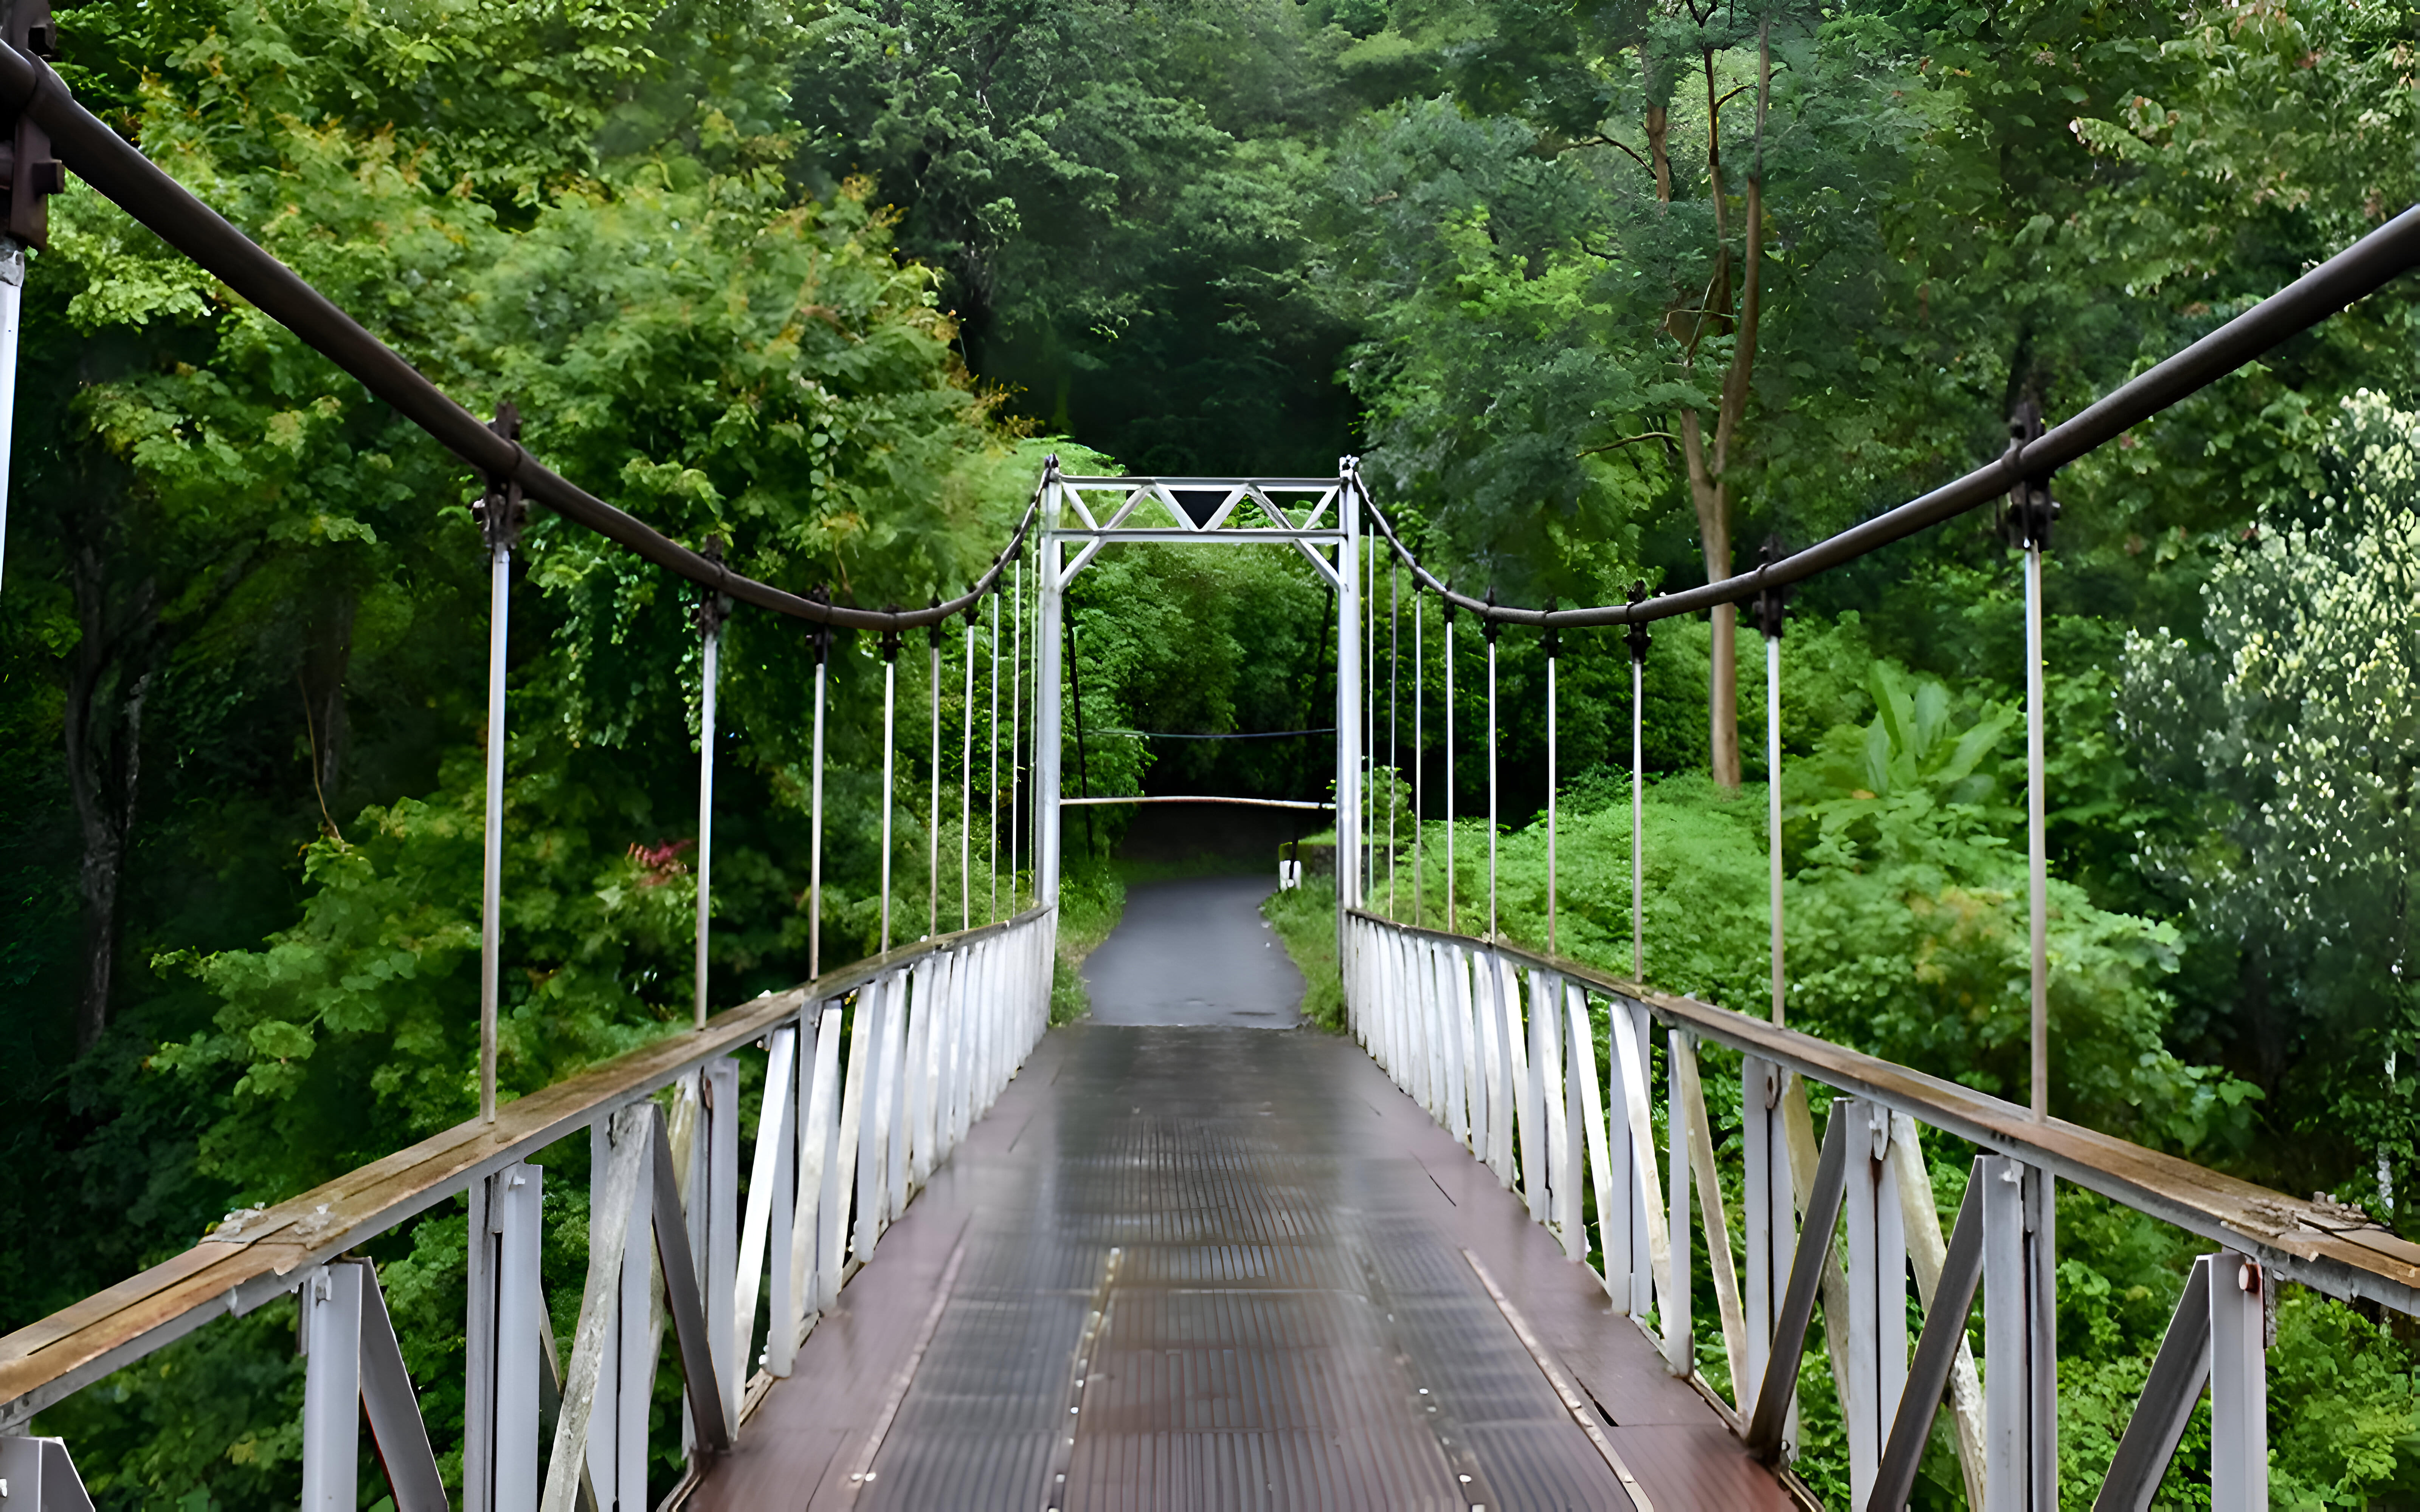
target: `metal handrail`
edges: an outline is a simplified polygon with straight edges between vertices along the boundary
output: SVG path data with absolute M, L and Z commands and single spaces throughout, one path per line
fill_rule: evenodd
M 1487 623 L 1557 628 L 1642 624 L 1751 599 L 1839 565 L 2000 498 L 2022 483 L 2040 479 L 2336 313 L 2420 264 L 2420 206 L 2413 206 L 2231 320 L 2031 440 L 2013 441 L 2000 456 L 1949 483 L 1784 558 L 1711 583 L 1630 603 L 1545 610 L 1500 605 L 1456 592 L 1412 557 L 1373 499 L 1356 468 L 1353 486 L 1395 556 L 1409 568 L 1417 583 Z
M 1011 538 L 966 594 L 923 609 L 886 612 L 832 605 L 757 580 L 674 540 L 553 471 L 452 398 L 335 303 L 204 203 L 81 104 L 49 65 L 0 40 L 0 112 L 21 113 L 48 131 L 60 161 L 144 225 L 325 356 L 489 481 L 520 486 L 524 495 L 681 577 L 740 601 L 814 624 L 889 631 L 940 625 L 982 599 L 1035 525 L 1041 498 L 1038 487 Z
M 476 1182 L 670 1086 L 711 1059 L 741 1048 L 817 1003 L 836 1000 L 922 958 L 954 949 L 1046 918 L 1054 905 L 1041 903 L 1007 919 L 934 937 L 846 965 L 780 994 L 769 994 L 718 1014 L 702 1029 L 673 1034 L 503 1105 L 492 1124 L 475 1118 L 267 1209 L 233 1215 L 196 1246 L 0 1339 L 0 1433 L 83 1387 L 147 1355 L 218 1317 L 244 1314 L 301 1286 L 316 1268 L 469 1189 Z
M 2212 1242 L 2254 1255 L 2287 1277 L 2339 1299 L 2362 1300 L 2420 1317 L 2420 1247 L 2382 1230 L 2352 1222 L 2344 1214 L 2063 1119 L 2036 1120 L 2026 1108 L 1940 1077 L 1691 997 L 1662 993 L 1576 961 L 1527 949 L 1500 938 L 1457 935 L 1353 908 L 1351 917 L 1417 936 L 1507 956 L 1646 1009 L 1655 1018 L 1728 1047 L 1776 1063 L 1814 1082 L 1888 1107 L 1962 1140 L 2015 1159 Z

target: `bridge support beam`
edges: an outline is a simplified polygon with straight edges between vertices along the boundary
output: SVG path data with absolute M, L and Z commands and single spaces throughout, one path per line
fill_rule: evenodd
M 1361 498 L 1358 486 L 1349 482 L 1338 494 L 1338 523 L 1343 532 L 1338 565 L 1336 688 L 1336 789 L 1337 815 L 1335 871 L 1338 890 L 1340 951 L 1350 944 L 1343 923 L 1343 910 L 1362 906 L 1362 815 L 1361 748 L 1363 737 L 1360 629 L 1361 605 Z M 1358 470 L 1357 457 L 1340 459 L 1340 476 L 1351 480 Z
M 1032 803 L 1034 899 L 1037 904 L 1054 904 L 1059 901 L 1061 868 L 1061 771 L 1063 595 L 1066 571 L 1059 531 L 1068 490 L 1059 481 L 1057 458 L 1048 461 L 1042 491 L 1033 644 L 1034 695 Z

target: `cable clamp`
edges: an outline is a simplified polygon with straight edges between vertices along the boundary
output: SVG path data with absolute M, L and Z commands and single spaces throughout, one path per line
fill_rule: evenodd
M 2034 475 L 2022 475 L 2010 490 L 1997 520 L 1998 533 L 2011 546 L 2022 549 L 2047 548 L 2051 530 L 2061 511 L 2051 491 L 2052 472 L 2045 471 Z M 2005 458 L 2013 469 L 2020 466 L 2024 449 L 2047 432 L 2039 401 L 2029 395 L 2020 401 L 2009 422 L 2010 443 Z
M 1767 640 L 1780 638 L 1787 612 L 1788 589 L 1785 585 L 1761 586 L 1755 602 L 1755 613 L 1760 629 Z M 1771 535 L 1760 549 L 1760 579 L 1786 556 L 1779 534 Z
M 526 521 L 526 506 L 521 486 L 512 472 L 489 475 L 483 496 L 469 506 L 490 551 L 507 550 L 514 547 Z M 495 417 L 488 428 L 513 446 L 517 464 L 522 454 L 520 445 L 520 417 L 516 407 L 509 400 L 499 402 Z

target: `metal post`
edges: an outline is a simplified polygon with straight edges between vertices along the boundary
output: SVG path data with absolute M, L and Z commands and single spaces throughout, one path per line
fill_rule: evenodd
M 2269 1506 L 2265 1352 L 2268 1340 L 2268 1288 L 2273 1282 L 2259 1263 L 2238 1252 L 2222 1250 L 2210 1257 L 2211 1512 L 2263 1512 Z
M 1545 719 L 1546 727 L 1546 947 L 1549 956 L 1557 949 L 1557 858 L 1558 706 L 1557 670 L 1559 641 L 1555 631 L 1549 626 L 1544 638 L 1546 659 Z
M 1019 795 L 1021 790 L 1022 703 L 1025 684 L 1022 677 L 1024 651 L 1022 548 L 1020 543 L 1014 567 L 1011 623 L 1011 735 L 1009 757 L 1008 840 L 1009 843 L 1010 914 L 1016 913 Z
M 1057 481 L 1058 461 L 1054 454 L 1046 463 L 1037 559 L 1037 611 L 1033 649 L 1035 660 L 1035 714 L 1033 800 L 1035 903 L 1055 904 L 1060 895 L 1061 830 L 1059 808 L 1062 738 L 1061 668 L 1057 656 L 1063 608 L 1061 548 L 1056 534 L 1064 488 Z
M 2027 820 L 2031 964 L 2029 1058 L 2030 1111 L 2037 1120 L 2049 1117 L 2047 910 L 2043 666 L 2041 637 L 2041 553 L 2061 508 L 2052 497 L 2048 474 L 2021 479 L 2009 493 L 2000 522 L 2004 538 L 2022 550 L 2024 561 L 2028 785 Z M 2010 456 L 2045 432 L 2039 402 L 2028 396 L 2019 403 L 2009 421 Z
M 880 856 L 879 872 L 880 903 L 879 951 L 887 953 L 892 944 L 892 824 L 895 802 L 894 783 L 896 660 L 899 635 L 894 625 L 884 632 L 882 649 L 884 660 L 883 768 L 881 788 Z
M 941 727 L 940 722 L 941 624 L 938 620 L 929 629 L 929 677 L 931 721 L 929 754 L 929 799 L 931 815 L 928 831 L 928 937 L 939 933 L 939 829 L 941 822 L 940 754 Z
M 2030 1111 L 2036 1119 L 2047 1119 L 2049 1097 L 2046 840 L 2045 824 L 2044 681 L 2041 641 L 2041 552 L 2040 540 L 2028 540 L 2024 553 L 2028 764 L 2027 821 L 2030 932 Z
M 1414 763 L 1413 863 L 1414 921 L 1424 926 L 1427 921 L 1424 906 L 1424 803 L 1425 760 L 1423 708 L 1425 672 L 1422 600 L 1416 578 L 1413 590 L 1414 631 Z
M 302 1288 L 302 1347 L 307 1362 L 302 1419 L 302 1512 L 352 1512 L 357 1505 L 363 1269 L 355 1264 L 338 1263 L 317 1270 Z
M 93 1503 L 62 1439 L 0 1435 L 0 1499 L 39 1512 L 92 1512 Z
M 465 1512 L 535 1512 L 538 1495 L 538 1398 L 542 1316 L 538 1269 L 543 1171 L 540 1167 L 519 1163 L 472 1185 L 468 1264 L 467 1369 L 463 1474 Z
M 967 623 L 963 638 L 965 665 L 962 706 L 961 880 L 961 931 L 971 928 L 971 738 L 973 705 L 975 649 L 979 633 L 979 608 L 970 605 L 967 611 Z
M 1398 733 L 1400 640 L 1400 564 L 1389 555 L 1389 673 L 1388 811 L 1388 910 L 1390 918 L 1396 917 L 1395 850 L 1396 838 L 1397 776 L 1399 769 Z
M 1665 1363 L 1668 1373 L 1685 1381 L 1694 1374 L 1694 1347 L 1691 1314 L 1691 1263 L 1690 1165 L 1686 1133 L 1689 1122 L 1684 1103 L 1683 1058 L 1694 1053 L 1687 1034 L 1676 1026 L 1668 1026 L 1668 1255 L 1666 1293 L 1662 1299 Z
M 480 1104 L 482 1119 L 490 1122 L 496 1119 L 500 1004 L 501 890 L 505 714 L 505 687 L 511 555 L 525 513 L 519 485 L 506 480 L 490 480 L 486 493 L 473 508 L 490 556 L 490 624 L 486 752 L 480 1003 Z M 512 404 L 501 404 L 491 428 L 507 440 L 517 440 L 520 419 Z
M 735 1321 L 738 1240 L 738 1140 L 741 1117 L 738 1061 L 730 1056 L 709 1060 L 703 1069 L 701 1107 L 706 1179 L 704 1188 L 691 1194 L 692 1201 L 705 1203 L 705 1243 L 700 1257 L 707 1336 L 727 1350 L 739 1325 Z M 746 1364 L 733 1351 L 716 1355 L 725 1422 L 737 1425 Z
M 828 698 L 828 666 L 830 633 L 829 625 L 818 625 L 813 635 L 815 658 L 812 748 L 810 885 L 808 909 L 810 916 L 810 979 L 820 975 L 820 896 L 823 863 L 823 811 L 826 714 Z M 819 601 L 829 601 L 829 593 L 820 591 L 815 595 Z
M 1770 954 L 1771 958 L 1770 1019 L 1776 1026 L 1785 1024 L 1786 1002 L 1785 936 L 1781 818 L 1780 637 L 1767 637 L 1767 717 Z
M 699 810 L 695 908 L 694 1026 L 703 1030 L 708 1016 L 708 962 L 710 874 L 720 636 L 726 610 L 719 596 L 710 591 L 697 611 L 702 636 Z M 708 542 L 707 556 L 720 561 L 720 542 Z
M 1486 735 L 1488 808 L 1488 936 L 1494 939 L 1499 931 L 1497 875 L 1499 821 L 1498 807 L 1498 736 L 1497 641 L 1499 627 L 1492 618 L 1482 618 L 1482 631 L 1487 652 Z M 1492 588 L 1487 598 L 1492 607 L 1494 596 Z
M 18 350 L 21 326 L 23 285 L 25 270 L 24 249 L 13 239 L 0 236 L 0 571 L 4 571 Z
M 1990 1365 L 1985 1382 L 1986 1512 L 2053 1512 L 2057 1507 L 2055 1196 L 2050 1176 L 2013 1159 L 1991 1155 L 1983 1165 L 1985 1356 Z
M 1633 738 L 1633 791 L 1632 859 L 1634 946 L 1634 979 L 1644 980 L 1643 957 L 1643 665 L 1652 639 L 1644 619 L 1632 622 L 1627 636 L 1633 669 L 1632 731 Z M 1634 581 L 1630 601 L 1635 607 L 1647 597 L 1644 579 Z
M 1888 1109 L 1878 1103 L 1856 1101 L 1846 1104 L 1850 1118 L 1846 1189 L 1849 1313 L 1847 1328 L 1830 1345 L 1845 1356 L 1849 1400 L 1842 1404 L 1849 1440 L 1854 1507 L 1867 1507 L 1907 1379 L 1906 1294 L 1907 1255 L 1904 1216 L 1890 1159 L 1892 1122 Z
M 1360 765 L 1361 821 L 1368 825 L 1355 861 L 1360 871 L 1357 892 L 1364 906 L 1375 891 L 1376 835 L 1374 804 L 1371 798 L 1376 779 L 1375 638 L 1375 570 L 1378 542 L 1376 535 L 1364 535 L 1357 565 L 1363 575 L 1361 590 L 1364 720 L 1361 729 Z
M 1339 559 L 1337 693 L 1336 871 L 1339 898 L 1339 948 L 1342 955 L 1345 943 L 1342 910 L 1360 906 L 1358 890 L 1361 838 L 1361 801 L 1358 765 L 1362 732 L 1358 624 L 1361 616 L 1359 574 L 1361 507 L 1355 473 L 1358 459 L 1346 457 L 1340 460 L 1340 472 L 1348 482 L 1340 492 L 1339 515 L 1343 535 Z
M 1758 595 L 1757 611 L 1766 646 L 1766 692 L 1770 953 L 1771 992 L 1770 1017 L 1773 1025 L 1783 1026 L 1786 1014 L 1785 941 L 1781 812 L 1782 756 L 1780 728 L 1780 646 L 1786 608 L 1781 591 L 1769 589 Z M 1777 535 L 1766 541 L 1761 560 L 1768 566 L 1781 560 L 1783 553 Z
M 987 922 L 999 919 L 999 885 L 1000 744 L 998 739 L 1000 607 L 997 589 L 988 596 L 991 609 L 991 625 L 988 639 L 989 706 L 986 733 L 989 765 L 989 898 Z
M 1443 737 L 1445 869 L 1445 930 L 1450 933 L 1457 932 L 1454 818 L 1455 797 L 1452 731 L 1455 708 L 1453 684 L 1453 631 L 1455 606 L 1450 598 L 1443 605 L 1444 639 L 1444 733 Z
M 1754 1417 L 1756 1396 L 1766 1375 L 1773 1335 L 1796 1244 L 1792 1171 L 1782 1101 L 1788 1072 L 1774 1062 L 1751 1056 L 1742 1058 L 1743 1202 L 1745 1246 L 1745 1379 L 1739 1383 L 1738 1407 L 1743 1417 Z M 1796 1424 L 1785 1424 L 1785 1439 L 1796 1441 Z

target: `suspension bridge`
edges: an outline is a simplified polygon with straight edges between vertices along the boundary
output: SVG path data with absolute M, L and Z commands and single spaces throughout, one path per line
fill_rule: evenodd
M 2021 415 L 2007 452 L 1935 491 L 1739 577 L 1627 603 L 1542 611 L 1461 595 L 1408 552 L 1351 457 L 1319 478 L 1093 477 L 1047 467 L 1012 534 L 968 594 L 914 611 L 874 610 L 747 578 L 555 474 L 521 445 L 512 415 L 473 416 L 83 109 L 39 56 L 48 32 L 0 44 L 0 103 L 20 120 L 9 234 L 39 240 L 39 193 L 62 163 L 449 448 L 475 475 L 493 578 L 479 1115 L 277 1206 L 234 1213 L 190 1250 L 0 1339 L 0 1508 L 88 1507 L 71 1443 L 25 1434 L 35 1414 L 195 1331 L 293 1295 L 303 1346 L 302 1506 L 353 1509 L 370 1462 L 403 1512 L 647 1507 L 649 1454 L 675 1447 L 688 1470 L 664 1504 L 702 1507 L 1781 1507 L 1812 1500 L 1792 1473 L 1803 1367 L 1830 1373 L 1846 1426 L 1856 1506 L 1905 1506 L 1925 1445 L 1946 1432 L 1973 1506 L 2004 1512 L 2056 1506 L 2055 1183 L 2081 1186 L 2207 1241 L 2095 1505 L 2147 1507 L 2203 1394 L 2212 1402 L 2212 1504 L 2231 1512 L 2266 1505 L 2265 1350 L 2280 1284 L 2420 1315 L 2420 1250 L 2339 1205 L 2274 1193 L 2049 1116 L 2040 572 L 2055 471 L 2356 301 L 2420 261 L 2420 210 L 2408 211 L 2165 363 L 2055 427 Z M 1767 643 L 1769 754 L 1777 771 L 1782 592 L 1939 521 L 1992 505 L 2026 560 L 2033 1011 L 2030 1102 L 2019 1105 L 1787 1026 L 1779 851 L 1773 856 L 1773 1004 L 1762 1018 L 1658 991 L 1645 977 L 1638 892 L 1628 977 L 1558 956 L 1552 905 L 1557 638 L 1584 629 L 1628 632 L 1637 671 L 1653 621 L 1752 605 Z M 1286 1031 L 1297 989 L 1241 890 L 1145 894 L 1098 961 L 1094 1021 L 1049 1027 L 1063 823 L 1063 594 L 1105 548 L 1174 543 L 1298 552 L 1334 592 L 1338 939 L 1351 1038 Z M 499 1103 L 495 1072 L 508 564 L 532 501 L 706 590 L 696 1008 L 692 1026 L 526 1097 Z M 895 785 L 899 728 L 930 717 L 930 793 L 943 802 L 941 686 L 1008 702 L 1006 854 L 944 918 L 936 847 L 928 918 L 882 921 L 881 951 L 793 988 L 718 1011 L 706 999 L 717 644 L 725 614 L 781 614 L 815 631 L 814 867 L 820 887 L 825 648 L 833 627 L 879 637 L 886 667 L 883 773 Z M 1415 711 L 1413 739 L 1487 764 L 1492 837 L 1497 638 L 1544 638 L 1550 902 L 1546 949 L 1519 948 L 1489 928 L 1456 933 L 1390 918 L 1385 883 L 1403 847 L 1379 825 L 1376 687 L 1405 654 L 1378 601 L 1400 579 L 1447 607 L 1437 655 L 1451 676 L 1457 614 L 1481 635 L 1490 717 L 1476 733 Z M 458 1199 L 468 1204 L 461 1474 L 449 1488 L 365 1243 Z M 577 1327 L 557 1338 L 542 1292 L 543 1152 L 587 1137 L 591 1222 Z M 1977 1149 L 1962 1206 L 1945 1227 L 1921 1151 L 1928 1136 Z M 1701 1060 L 1738 1057 L 1742 1146 L 1715 1147 Z M 896 658 L 924 630 L 933 707 L 898 707 Z M 684 1401 L 677 1427 L 651 1430 L 649 1404 L 668 1338 Z M 956 796 L 970 818 L 979 760 L 969 713 Z M 0 279 L 0 329 L 14 343 L 17 284 Z M 1414 791 L 1412 846 L 1442 813 Z

